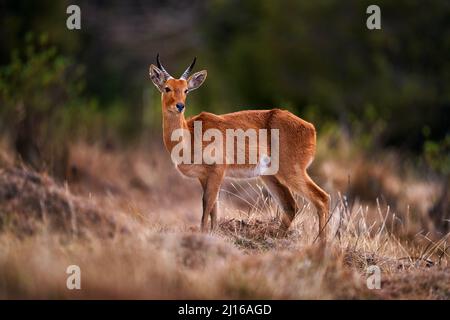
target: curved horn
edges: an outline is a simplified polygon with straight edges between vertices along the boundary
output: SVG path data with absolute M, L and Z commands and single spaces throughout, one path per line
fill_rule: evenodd
M 172 78 L 172 77 L 165 69 L 162 65 L 159 58 L 159 53 L 158 53 L 156 58 L 157 60 L 157 64 L 158 68 L 162 71 L 167 78 Z
M 193 68 L 196 62 L 196 56 L 193 60 L 193 61 L 190 66 L 186 69 L 180 78 L 181 79 L 182 79 L 186 80 Z

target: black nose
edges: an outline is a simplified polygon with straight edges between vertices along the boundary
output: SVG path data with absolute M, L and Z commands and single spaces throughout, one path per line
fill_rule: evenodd
M 177 103 L 176 106 L 179 112 L 181 112 L 184 108 L 185 107 L 183 103 Z

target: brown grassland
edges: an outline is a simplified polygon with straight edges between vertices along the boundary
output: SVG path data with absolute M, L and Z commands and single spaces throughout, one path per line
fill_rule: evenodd
M 299 197 L 300 210 L 287 236 L 278 235 L 280 211 L 259 181 L 229 181 L 220 192 L 219 229 L 210 235 L 199 231 L 201 191 L 197 181 L 184 178 L 175 170 L 166 151 L 158 143 L 151 147 L 124 150 L 108 149 L 81 143 L 70 146 L 69 180 L 65 183 L 57 182 L 44 172 L 36 172 L 14 160 L 5 143 L 0 148 L 0 298 L 77 299 L 107 298 L 146 299 L 450 299 L 449 235 L 434 229 L 426 213 L 435 200 L 440 185 L 402 166 L 393 154 L 370 157 L 354 152 L 348 142 L 322 137 L 318 143 L 319 151 L 309 172 L 332 195 L 329 240 L 325 249 L 316 241 L 317 223 L 314 209 Z M 66 285 L 66 267 L 74 264 L 81 267 L 81 290 L 67 290 Z M 372 264 L 381 268 L 381 290 L 367 288 L 367 268 Z

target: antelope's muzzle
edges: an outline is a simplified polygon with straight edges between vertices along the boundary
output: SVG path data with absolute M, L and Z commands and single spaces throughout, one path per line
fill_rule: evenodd
M 177 103 L 176 106 L 179 112 L 181 113 L 185 107 L 183 103 Z

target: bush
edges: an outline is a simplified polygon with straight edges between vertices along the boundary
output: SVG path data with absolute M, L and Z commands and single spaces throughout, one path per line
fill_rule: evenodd
M 13 51 L 9 64 L 0 68 L 0 103 L 2 107 L 0 111 L 0 132 L 7 136 L 12 146 L 23 161 L 34 168 L 40 170 L 46 169 L 58 176 L 63 176 L 65 172 L 68 152 L 67 146 L 74 124 L 77 120 L 76 114 L 78 108 L 83 102 L 81 95 L 83 88 L 83 82 L 81 78 L 83 72 L 81 67 L 76 65 L 68 58 L 59 54 L 57 48 L 48 44 L 45 34 L 38 39 L 28 34 L 24 47 Z

